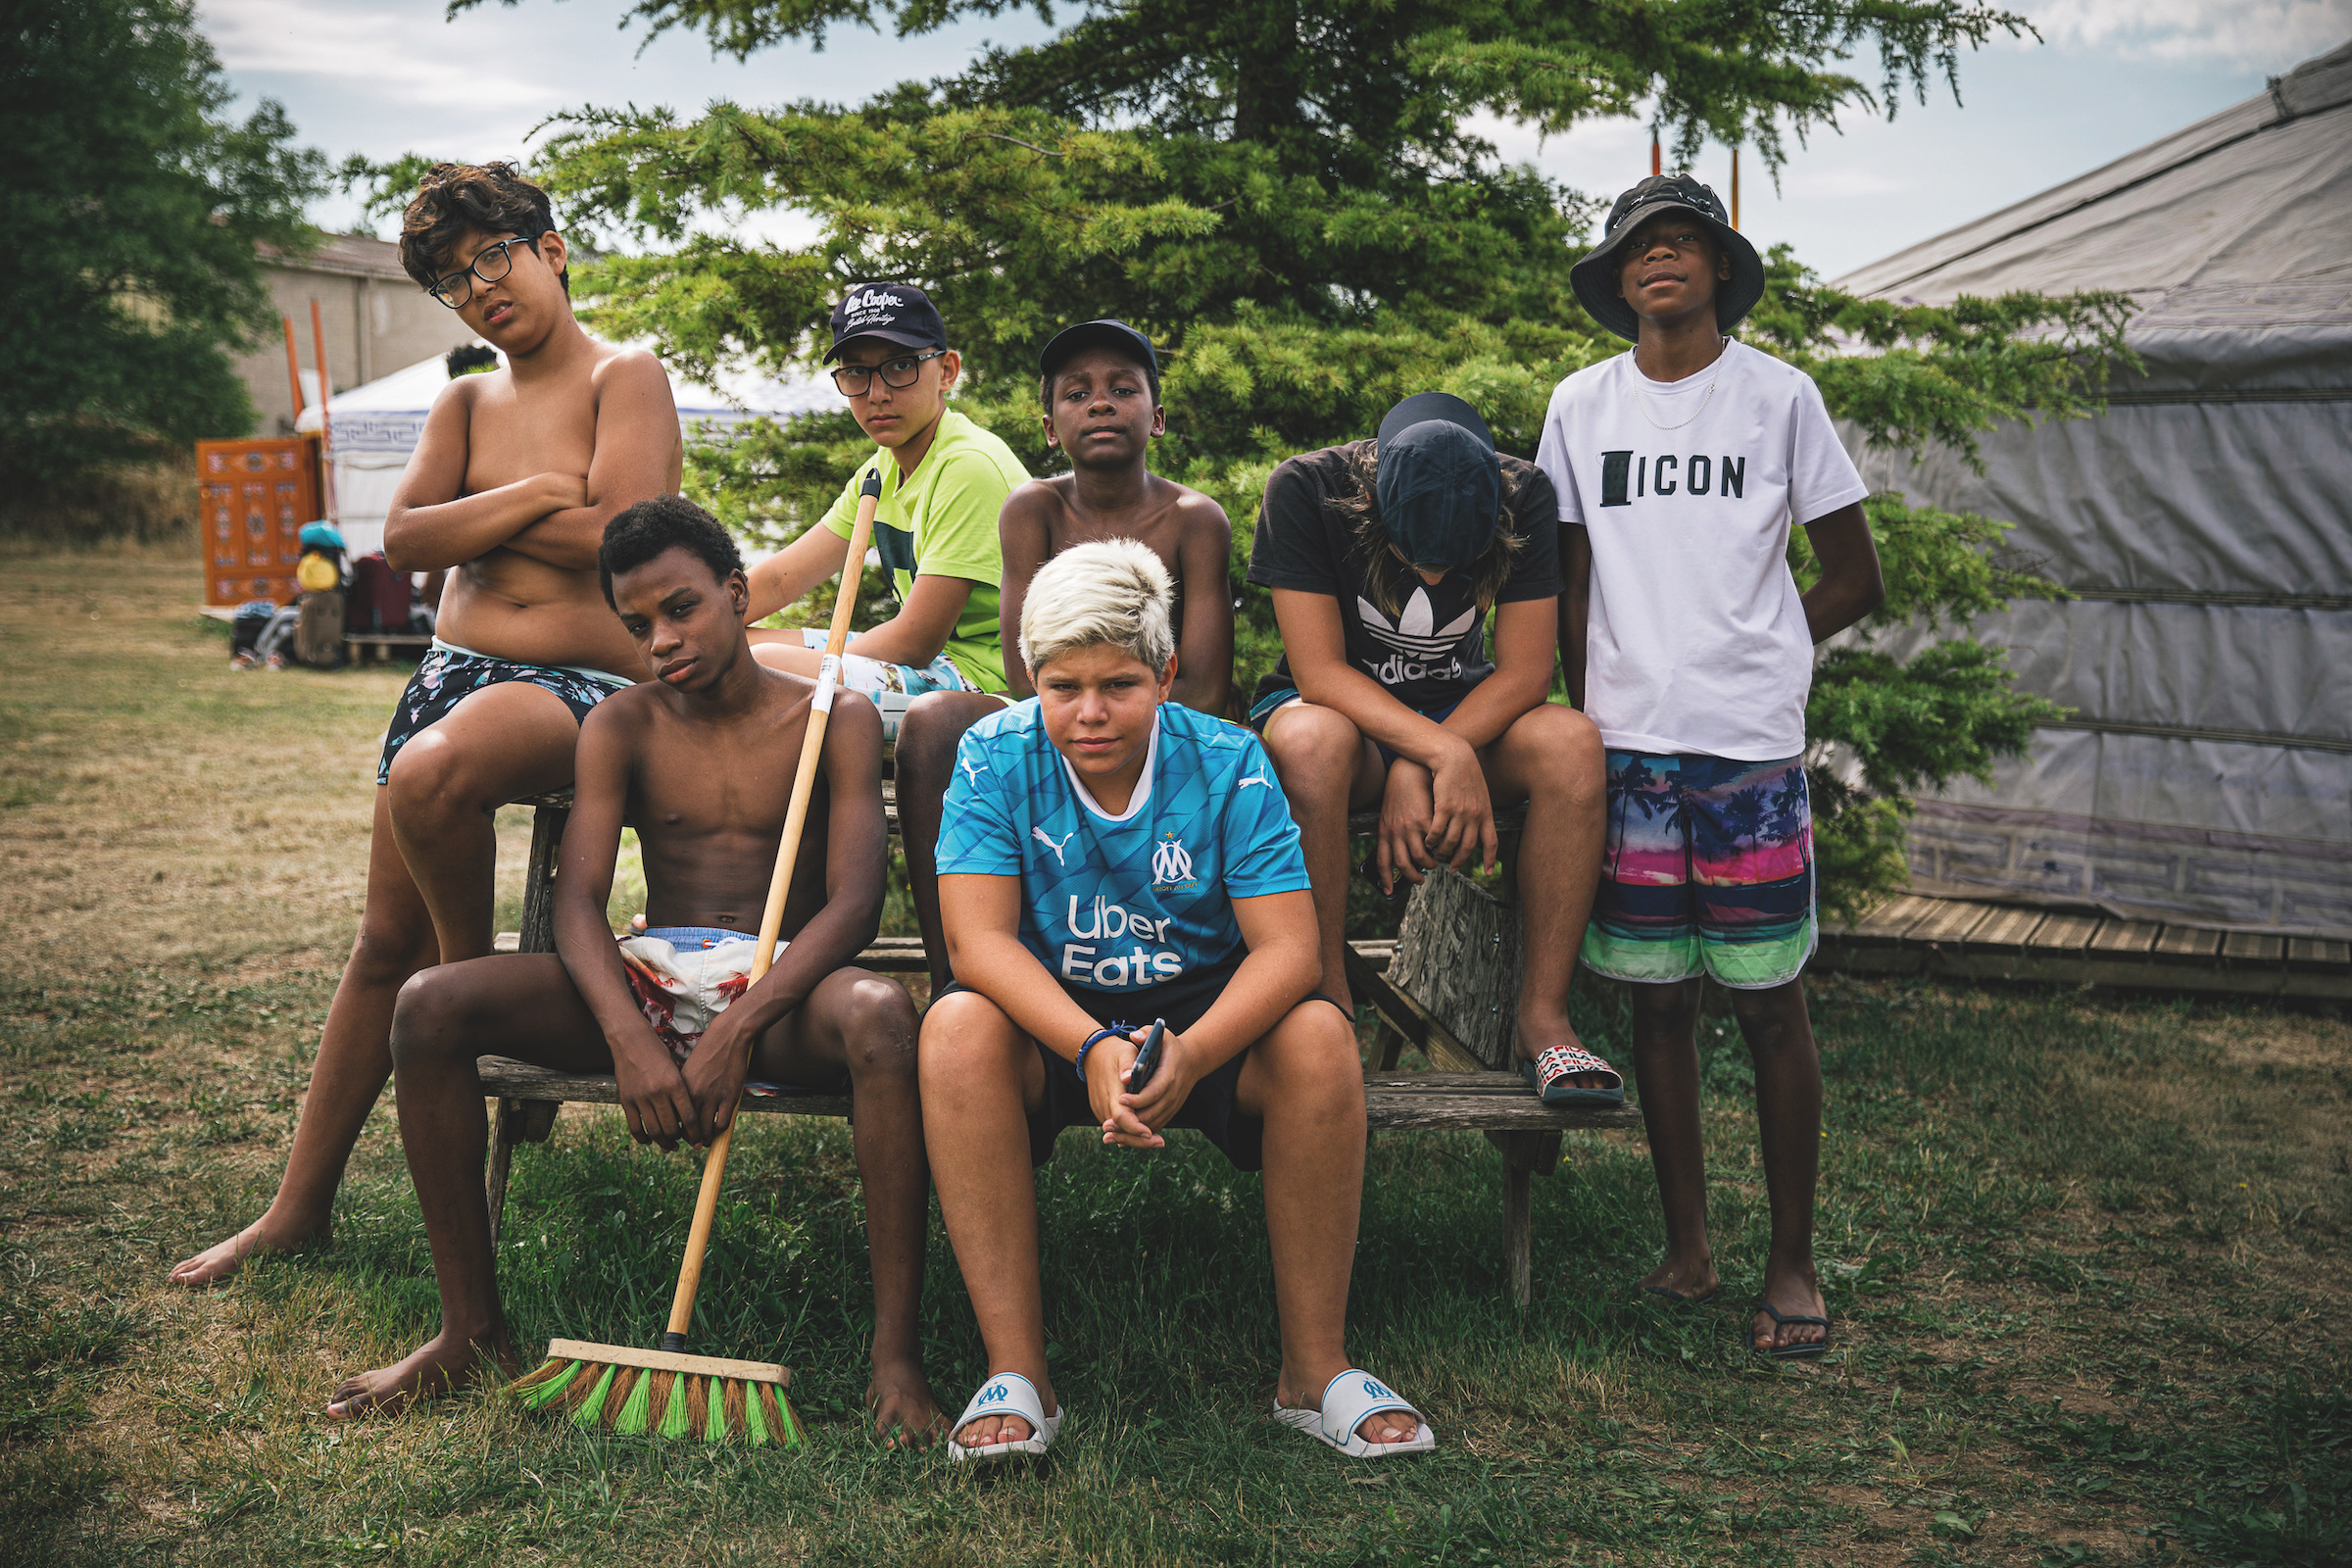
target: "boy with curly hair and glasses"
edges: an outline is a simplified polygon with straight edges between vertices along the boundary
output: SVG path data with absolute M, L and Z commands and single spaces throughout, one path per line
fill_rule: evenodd
M 545 193 L 508 164 L 433 166 L 405 213 L 400 252 L 408 273 L 506 358 L 504 370 L 455 377 L 437 398 L 387 515 L 384 550 L 393 570 L 447 570 L 435 639 L 394 711 L 380 759 L 366 900 L 358 937 L 331 1005 L 288 1163 L 272 1204 L 254 1224 L 174 1267 L 172 1283 L 202 1287 L 228 1278 L 252 1252 L 289 1250 L 329 1231 L 333 1197 L 357 1137 L 391 1071 L 390 1032 L 396 996 L 415 972 L 490 953 L 496 808 L 515 799 L 569 787 L 581 719 L 640 666 L 631 640 L 603 599 L 595 564 L 606 524 L 629 505 L 678 491 L 683 438 L 665 371 L 651 354 L 591 339 L 571 314 L 565 246 Z

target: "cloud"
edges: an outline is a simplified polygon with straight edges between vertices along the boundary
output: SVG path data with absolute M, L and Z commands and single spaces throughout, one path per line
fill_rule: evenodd
M 491 63 L 453 52 L 436 6 L 408 13 L 379 7 L 326 6 L 311 0 L 207 0 L 202 22 L 224 66 L 233 73 L 267 73 L 342 80 L 375 94 L 394 94 L 413 106 L 448 109 L 477 109 L 485 103 L 554 107 L 557 97 L 548 83 L 506 73 Z
M 2212 65 L 2225 62 L 2275 74 L 2344 42 L 2352 33 L 2352 0 L 2036 0 L 2023 8 L 2047 42 L 2062 48 L 2096 52 L 2113 57 Z

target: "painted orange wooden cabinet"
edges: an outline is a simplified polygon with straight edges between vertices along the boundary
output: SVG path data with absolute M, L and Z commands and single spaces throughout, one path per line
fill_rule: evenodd
M 200 534 L 204 558 L 207 605 L 231 606 L 253 598 L 289 604 L 299 592 L 294 576 L 300 556 L 299 533 L 304 524 L 323 516 L 318 439 L 310 435 L 290 438 L 197 442 Z

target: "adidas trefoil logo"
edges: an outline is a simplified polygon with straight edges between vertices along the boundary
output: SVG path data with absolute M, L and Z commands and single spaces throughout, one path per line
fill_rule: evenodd
M 1443 628 L 1434 627 L 1434 611 L 1425 589 L 1415 588 L 1396 622 L 1390 622 L 1377 607 L 1359 596 L 1358 612 L 1366 630 L 1374 640 L 1409 658 L 1429 660 L 1451 651 L 1479 622 L 1479 609 L 1476 603 Z

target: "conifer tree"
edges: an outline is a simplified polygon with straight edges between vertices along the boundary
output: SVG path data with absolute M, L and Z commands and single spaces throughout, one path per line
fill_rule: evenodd
M 1038 345 L 1068 321 L 1115 314 L 1164 344 L 1169 432 L 1154 462 L 1220 499 L 1235 519 L 1238 582 L 1265 475 L 1289 454 L 1365 435 L 1397 397 L 1435 386 L 1462 394 L 1484 412 L 1506 449 L 1532 456 L 1549 391 L 1563 375 L 1624 349 L 1575 305 L 1567 279 L 1622 172 L 1593 171 L 1588 194 L 1504 163 L 1473 127 L 1482 113 L 1555 132 L 1595 117 L 1648 115 L 1686 162 L 1708 140 L 1751 147 L 1777 172 L 1788 141 L 1957 81 L 1959 54 L 2028 25 L 2018 15 L 1956 0 L 1098 0 L 1041 45 L 992 50 L 958 76 L 889 86 L 891 48 L 856 29 L 909 35 L 1010 9 L 1003 0 L 641 0 L 634 15 L 648 29 L 696 28 L 726 55 L 806 40 L 877 88 L 856 105 L 581 110 L 562 118 L 542 160 L 572 220 L 638 243 L 581 274 L 577 289 L 605 332 L 650 337 L 680 369 L 809 364 L 833 299 L 852 280 L 911 279 L 933 291 L 967 361 L 966 407 L 1045 472 L 1033 366 Z M 1912 508 L 1892 494 L 1871 502 L 1891 598 L 1857 639 L 1822 655 L 1810 706 L 1826 904 L 1846 907 L 1901 882 L 1904 796 L 2017 754 L 2045 705 L 2013 691 L 2001 655 L 1963 634 L 1967 617 L 2051 586 L 2001 566 L 2001 522 Z M 1941 442 L 1969 454 L 1996 420 L 2088 413 L 2121 347 L 2122 300 L 2018 296 L 1929 310 L 1851 300 L 1775 250 L 1770 292 L 1741 336 L 1816 374 L 1833 411 L 1868 442 L 1905 450 Z M 767 428 L 698 457 L 695 482 L 735 525 L 756 537 L 796 533 L 831 498 L 859 445 L 846 414 Z M 1275 656 L 1270 607 L 1247 590 L 1237 652 L 1245 684 Z M 740 238 L 734 220 L 774 208 L 814 219 L 814 240 L 783 247 Z M 1873 646 L 1870 635 L 1904 620 L 1952 632 L 1904 662 Z M 1843 61 L 1875 55 L 1875 83 L 1844 74 Z M 1809 580 L 1801 530 L 1791 564 Z

